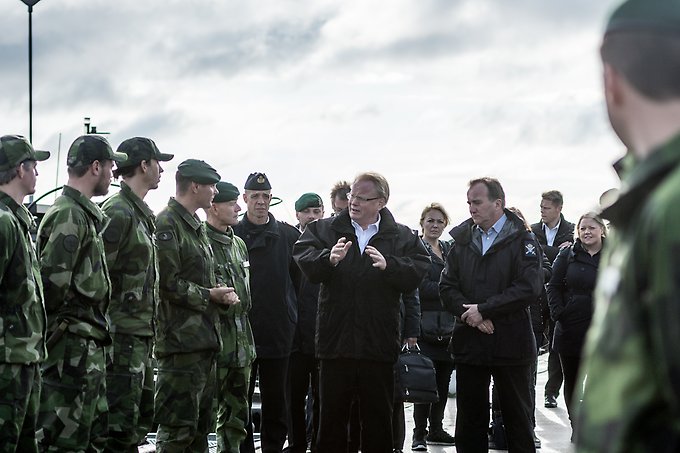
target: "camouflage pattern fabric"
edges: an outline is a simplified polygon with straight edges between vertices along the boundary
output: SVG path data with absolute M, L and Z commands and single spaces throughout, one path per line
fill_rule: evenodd
M 40 261 L 48 324 L 48 337 L 64 321 L 68 322 L 68 331 L 85 338 L 91 338 L 105 344 L 111 343 L 105 314 L 110 300 L 110 283 L 101 234 L 106 225 L 107 219 L 98 206 L 75 189 L 65 185 L 62 194 L 47 211 L 38 229 L 37 248 Z
M 595 313 L 587 339 L 581 381 L 585 378 L 585 387 L 575 426 L 577 452 L 671 452 L 680 450 L 680 330 L 677 323 L 680 318 L 680 232 L 678 228 L 680 214 L 680 135 L 631 169 L 624 177 L 619 199 L 601 215 L 612 222 L 613 230 L 605 246 L 595 296 Z
M 50 350 L 48 357 L 42 367 L 43 383 L 38 420 L 37 440 L 41 451 L 78 452 L 102 452 L 106 442 L 108 409 L 106 395 L 106 384 L 105 379 L 106 367 L 104 349 L 94 340 L 82 337 L 67 331 L 59 339 Z
M 158 380 L 156 384 L 155 405 L 155 420 L 158 424 L 156 451 L 160 453 L 191 452 L 203 453 L 208 451 L 207 436 L 214 426 L 213 399 L 215 395 L 215 353 L 211 351 L 167 355 L 158 359 Z
M 43 302 L 42 284 L 39 267 L 29 232 L 30 228 L 33 224 L 33 218 L 23 205 L 20 205 L 5 193 L 0 192 L 0 364 L 28 364 L 41 362 L 46 354 L 44 339 L 46 326 L 46 318 Z
M 221 232 L 206 223 L 207 232 L 215 258 L 215 265 L 217 282 L 234 288 L 240 300 L 239 304 L 219 308 L 220 318 L 220 327 L 223 347 L 217 356 L 217 419 L 216 430 L 218 446 L 218 452 L 238 453 L 240 445 L 246 437 L 246 424 L 248 420 L 248 390 L 250 375 L 250 367 L 255 357 L 254 341 L 248 315 L 251 304 L 249 277 L 248 255 L 246 245 L 239 237 L 235 236 L 230 226 L 226 232 Z
M 113 342 L 110 348 L 110 353 L 106 374 L 107 398 L 109 409 L 108 423 L 109 429 L 109 436 L 106 445 L 106 450 L 113 453 L 128 452 L 137 452 L 137 447 L 145 438 L 152 426 L 154 414 L 154 375 L 151 360 L 152 338 L 117 333 L 113 335 Z
M 36 437 L 37 417 L 40 398 L 41 381 L 39 369 L 37 364 L 25 365 L 0 363 L 0 450 L 4 452 L 38 453 Z

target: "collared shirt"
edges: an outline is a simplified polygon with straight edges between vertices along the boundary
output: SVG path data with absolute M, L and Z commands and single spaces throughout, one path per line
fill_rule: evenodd
M 481 227 L 477 226 L 481 236 L 482 248 L 482 256 L 486 253 L 495 240 L 502 229 L 507 219 L 506 214 L 503 214 L 495 224 L 485 233 Z
M 363 253 L 367 244 L 374 235 L 378 233 L 379 229 L 379 225 L 381 220 L 380 214 L 378 214 L 378 218 L 376 222 L 369 225 L 365 230 L 357 223 L 353 219 L 351 222 L 355 230 L 356 235 L 358 240 L 358 245 L 360 249 L 361 253 Z
M 549 228 L 544 222 L 543 226 L 546 238 L 547 245 L 552 247 L 561 223 L 561 219 L 554 228 Z

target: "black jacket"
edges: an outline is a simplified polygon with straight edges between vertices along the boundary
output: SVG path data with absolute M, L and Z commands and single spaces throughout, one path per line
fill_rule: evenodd
M 254 337 L 258 358 L 281 358 L 290 355 L 297 318 L 297 293 L 299 289 L 300 273 L 292 258 L 292 248 L 300 233 L 293 226 L 277 221 L 270 212 L 268 223 L 264 225 L 255 225 L 248 220 L 247 215 L 233 228 L 235 234 L 243 239 L 248 249 L 250 268 L 250 280 L 252 307 L 249 315 Z
M 556 323 L 553 344 L 553 349 L 563 355 L 580 357 L 586 334 L 591 322 L 593 311 L 593 302 L 592 297 L 597 277 L 597 271 L 600 259 L 600 252 L 592 256 L 582 248 L 581 241 L 577 239 L 573 246 L 563 249 L 558 255 L 554 263 L 552 277 L 547 287 L 548 298 L 551 316 Z
M 318 306 L 319 284 L 310 282 L 303 274 L 301 278 L 300 292 L 298 298 L 298 320 L 295 333 L 293 345 L 293 352 L 299 352 L 306 355 L 315 355 L 315 342 L 316 320 Z
M 380 211 L 381 219 L 378 232 L 368 243 L 379 250 L 386 259 L 387 266 L 384 271 L 375 268 L 370 257 L 360 252 L 347 209 L 332 218 L 318 220 L 308 225 L 306 229 L 294 247 L 295 260 L 311 282 L 321 283 L 317 321 L 316 346 L 317 357 L 321 359 L 345 358 L 395 362 L 400 348 L 401 333 L 399 329 L 400 296 L 417 288 L 430 263 L 430 259 L 420 240 L 408 227 L 396 223 L 388 209 L 384 208 Z M 345 258 L 335 268 L 329 263 L 330 250 L 342 236 L 353 243 Z
M 541 252 L 534 235 L 526 230 L 524 224 L 515 214 L 505 210 L 508 219 L 499 235 L 486 253 L 482 256 L 481 245 L 473 241 L 473 220 L 469 219 L 449 232 L 455 241 L 447 257 L 446 266 L 441 276 L 440 293 L 445 308 L 457 316 L 450 347 L 456 362 L 477 365 L 519 365 L 533 362 L 537 354 L 528 306 L 539 296 L 542 286 Z M 465 311 L 464 304 L 478 304 L 478 310 L 484 319 L 490 319 L 494 325 L 494 333 L 489 335 L 467 325 L 460 318 Z
M 565 220 L 564 216 L 560 213 L 560 224 L 552 246 L 547 246 L 547 240 L 543 226 L 544 225 L 542 221 L 531 225 L 531 229 L 541 245 L 551 264 L 553 263 L 560 250 L 558 246 L 566 241 L 574 243 L 574 236 L 575 224 Z

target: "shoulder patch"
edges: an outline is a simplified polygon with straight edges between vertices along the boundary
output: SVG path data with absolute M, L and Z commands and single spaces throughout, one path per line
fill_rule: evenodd
M 536 258 L 537 256 L 537 248 L 535 242 L 531 240 L 525 240 L 524 243 L 524 248 L 523 252 L 525 258 Z
M 79 242 L 79 241 L 76 235 L 68 235 L 63 238 L 63 243 L 62 243 L 64 250 L 68 252 L 69 253 L 73 253 L 78 250 Z
M 103 234 L 103 238 L 106 242 L 113 243 L 118 243 L 121 238 L 121 233 L 120 229 L 116 226 L 109 224 L 109 226 L 105 229 Z
M 157 237 L 159 241 L 167 241 L 172 240 L 174 236 L 172 232 L 168 231 L 164 231 L 157 234 Z

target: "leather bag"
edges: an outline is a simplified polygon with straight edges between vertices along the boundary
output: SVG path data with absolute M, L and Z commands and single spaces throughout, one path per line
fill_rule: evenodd
M 416 346 L 416 349 L 410 349 L 404 346 L 396 364 L 399 395 L 403 401 L 415 403 L 436 403 L 439 399 L 436 381 L 436 372 L 432 361 L 427 357 L 420 353 L 420 349 Z

